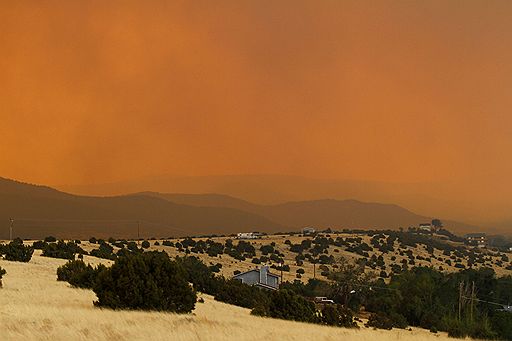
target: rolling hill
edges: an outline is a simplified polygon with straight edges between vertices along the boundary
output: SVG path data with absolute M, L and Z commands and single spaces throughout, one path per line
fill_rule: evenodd
M 15 235 L 24 238 L 40 238 L 50 234 L 65 238 L 87 238 L 91 236 L 104 237 L 112 236 L 116 237 L 133 238 L 137 237 L 138 222 L 140 222 L 141 237 L 146 238 L 157 236 L 177 236 L 222 233 L 233 233 L 243 230 L 255 230 L 270 231 L 282 229 L 283 227 L 256 214 L 227 207 L 200 207 L 178 204 L 159 198 L 141 195 L 98 197 L 77 196 L 57 191 L 50 188 L 25 184 L 6 179 L 0 179 L 0 238 L 8 238 L 9 217 L 15 219 Z
M 335 200 L 331 199 L 289 202 L 272 205 L 260 205 L 222 194 L 164 194 L 153 192 L 143 192 L 134 194 L 106 197 L 82 196 L 74 195 L 43 186 L 37 186 L 0 178 L 0 238 L 7 238 L 9 234 L 9 218 L 13 217 L 15 221 L 14 235 L 24 238 L 39 238 L 52 234 L 62 238 L 87 238 L 91 236 L 102 237 L 137 238 L 140 225 L 140 238 L 214 234 L 230 234 L 242 231 L 252 231 L 271 232 L 296 230 L 305 226 L 314 226 L 318 228 L 358 228 L 395 229 L 399 227 L 405 227 L 427 221 L 432 218 L 415 214 L 397 205 L 361 202 L 356 200 Z M 450 223 L 450 227 L 456 231 L 471 230 L 470 226 L 458 223 Z
M 59 185 L 55 187 L 65 191 L 85 195 L 117 195 L 147 191 L 163 193 L 220 193 L 252 202 L 266 205 L 297 201 L 321 200 L 328 198 L 340 200 L 353 199 L 365 202 L 392 203 L 408 209 L 420 215 L 433 216 L 479 226 L 485 226 L 486 232 L 510 234 L 510 224 L 493 224 L 499 221 L 510 221 L 508 201 L 492 196 L 492 204 L 489 198 L 480 196 L 473 185 L 462 182 L 390 182 L 363 180 L 323 179 L 274 174 L 257 174 L 235 175 L 185 176 L 156 176 L 103 184 L 77 185 Z
M 154 192 L 144 192 L 139 194 L 161 198 L 180 204 L 196 206 L 227 207 L 254 213 L 262 216 L 281 225 L 295 229 L 307 226 L 313 226 L 321 228 L 357 228 L 396 229 L 430 221 L 432 217 L 418 215 L 400 206 L 391 204 L 371 203 L 354 200 L 339 200 L 329 199 L 302 201 L 295 201 L 272 205 L 259 205 L 227 195 L 215 194 L 179 194 L 171 193 L 165 194 Z M 451 221 L 444 221 L 447 227 L 458 232 L 475 231 L 476 227 L 463 223 Z

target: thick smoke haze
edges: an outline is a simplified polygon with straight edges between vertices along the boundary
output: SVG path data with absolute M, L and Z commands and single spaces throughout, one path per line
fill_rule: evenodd
M 240 174 L 286 174 L 306 177 L 408 183 L 436 183 L 430 195 L 450 202 L 456 212 L 458 201 L 475 206 L 471 221 L 497 221 L 511 218 L 512 172 L 512 2 L 508 1 L 208 1 L 4 1 L 0 3 L 0 176 L 47 184 L 100 184 L 163 174 L 182 176 Z

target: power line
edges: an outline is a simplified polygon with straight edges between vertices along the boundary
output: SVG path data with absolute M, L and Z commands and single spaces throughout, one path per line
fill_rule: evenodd
M 473 298 L 474 301 L 490 304 L 499 306 L 504 307 L 504 306 L 508 306 L 508 304 L 506 304 L 495 302 L 483 300 L 477 298 Z M 472 299 L 471 297 L 463 296 L 462 297 L 462 298 L 470 300 Z
M 200 232 L 193 230 L 186 230 L 174 227 L 164 223 L 156 222 L 152 222 L 144 220 L 115 219 L 79 219 L 45 218 L 17 218 L 16 220 L 17 222 L 37 224 L 40 223 L 72 223 L 95 224 L 101 223 L 106 224 L 120 224 L 127 223 L 131 224 L 136 225 L 143 223 L 147 226 L 147 225 L 160 227 L 179 232 L 182 232 L 188 234 L 197 234 Z M 24 224 L 23 225 L 28 226 Z
M 77 219 L 57 218 L 17 218 L 17 221 L 36 222 L 91 222 L 125 222 L 132 223 L 136 222 L 135 220 L 131 219 Z
M 9 235 L 11 242 L 13 239 L 13 231 L 14 219 L 12 218 L 10 218 L 10 224 Z
M 398 292 L 400 292 L 400 290 L 398 289 L 384 287 L 369 285 L 355 283 L 341 282 L 342 283 L 353 286 L 362 287 L 363 287 L 367 288 L 371 290 L 375 289 L 391 291 Z

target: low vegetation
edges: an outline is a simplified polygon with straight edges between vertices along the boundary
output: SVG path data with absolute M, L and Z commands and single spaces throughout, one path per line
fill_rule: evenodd
M 275 318 L 305 322 L 318 323 L 321 321 L 317 315 L 315 306 L 313 302 L 307 300 L 294 292 L 284 289 L 282 290 L 274 291 L 269 294 L 269 299 L 256 306 L 252 311 L 253 314 Z
M 81 260 L 72 260 L 57 269 L 57 280 L 62 281 L 66 281 L 75 287 L 82 288 L 93 289 L 96 283 L 97 278 L 99 273 L 107 269 L 104 265 L 101 264 L 96 267 L 91 266 L 90 264 L 86 264 Z
M 337 304 L 335 305 L 325 305 L 321 311 L 320 319 L 322 323 L 327 325 L 340 327 L 351 328 L 358 328 L 357 324 L 354 320 L 354 313 L 348 308 L 342 305 Z
M 187 277 L 182 267 L 175 261 L 170 260 L 167 254 L 163 252 L 149 252 L 145 253 L 128 253 L 121 257 L 117 258 L 113 265 L 108 268 L 100 266 L 95 268 L 80 261 L 71 261 L 57 269 L 58 280 L 68 281 L 73 286 L 93 289 L 98 298 L 94 305 L 115 309 L 168 311 L 179 313 L 188 313 L 193 310 L 196 299 L 196 293 L 189 285 L 186 279 Z
M 419 327 L 435 332 L 443 331 L 454 337 L 466 337 L 511 340 L 512 314 L 500 311 L 500 307 L 484 302 L 512 302 L 512 276 L 497 277 L 494 269 L 485 266 L 489 258 L 477 252 L 444 243 L 438 244 L 424 235 L 405 232 L 390 234 L 366 232 L 372 236 L 366 244 L 361 237 L 347 238 L 320 236 L 297 243 L 283 239 L 285 247 L 296 253 L 296 262 L 315 261 L 324 278 L 282 283 L 280 291 L 264 291 L 218 275 L 223 264 L 211 262 L 209 266 L 190 253 L 205 254 L 212 258 L 226 255 L 238 261 L 247 260 L 255 263 L 280 262 L 285 259 L 280 247 L 274 243 L 261 245 L 256 248 L 251 242 L 226 240 L 222 243 L 209 239 L 197 241 L 189 237 L 177 242 L 163 241 L 161 247 L 173 247 L 186 254 L 171 260 L 165 252 L 143 251 L 133 242 L 108 241 L 120 249 L 115 253 L 113 247 L 102 241 L 96 241 L 108 255 L 115 255 L 112 268 L 93 267 L 80 261 L 72 261 L 59 269 L 58 277 L 77 287 L 92 288 L 99 298 L 95 305 L 117 309 L 163 310 L 183 313 L 190 312 L 194 307 L 196 292 L 210 294 L 218 301 L 251 309 L 254 315 L 343 327 L 357 327 L 353 317 L 364 311 L 369 313 L 368 327 L 383 329 Z M 447 259 L 461 265 L 460 259 L 467 259 L 474 264 L 481 263 L 479 268 L 462 267 L 458 272 L 444 272 L 434 267 L 418 266 L 418 262 L 441 257 L 433 253 L 439 249 Z M 361 253 L 361 257 L 355 262 L 333 257 L 327 251 L 332 246 Z M 382 255 L 390 251 L 403 258 L 400 263 L 390 266 Z M 315 304 L 313 299 L 318 296 L 330 297 L 335 304 Z M 408 247 L 412 246 L 426 249 L 425 255 L 414 254 Z M 282 263 L 274 268 L 290 271 L 289 265 Z M 293 275 L 304 275 L 304 268 L 295 268 Z M 501 256 L 502 262 L 509 262 L 505 254 Z M 474 285 L 476 289 L 473 297 L 470 288 Z M 459 308 L 459 299 L 461 291 L 463 298 Z M 382 254 L 367 254 L 376 250 Z M 390 260 L 399 262 L 396 255 Z
M 30 246 L 24 246 L 22 239 L 16 239 L 5 245 L 0 245 L 0 253 L 6 260 L 10 261 L 25 262 L 29 262 L 32 256 L 34 249 Z
M 1 267 L 0 268 L 0 289 L 3 286 L 2 279 L 3 276 L 7 273 L 6 270 Z
M 88 253 L 84 250 L 73 241 L 67 242 L 60 240 L 57 242 L 43 242 L 46 244 L 42 245 L 42 256 L 56 258 L 67 259 L 71 260 L 75 258 L 75 254 L 86 254 Z
M 105 242 L 100 243 L 100 244 L 98 249 L 95 249 L 90 252 L 90 255 L 93 256 L 100 258 L 112 260 L 116 259 L 116 254 L 113 253 L 114 249 L 112 246 Z

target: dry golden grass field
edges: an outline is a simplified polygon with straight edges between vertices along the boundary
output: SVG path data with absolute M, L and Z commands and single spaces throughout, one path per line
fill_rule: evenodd
M 41 251 L 37 250 L 29 263 L 10 262 L 0 259 L 0 266 L 8 271 L 3 280 L 4 287 L 0 291 L 0 340 L 262 340 L 383 340 L 443 340 L 448 338 L 444 333 L 432 334 L 422 329 L 382 331 L 365 328 L 357 329 L 345 329 L 251 316 L 249 310 L 214 301 L 211 297 L 203 296 L 206 303 L 197 303 L 194 312 L 188 315 L 179 315 L 168 313 L 124 311 L 113 311 L 94 307 L 95 294 L 90 290 L 71 288 L 68 283 L 56 281 L 56 269 L 66 261 L 39 256 Z M 84 260 L 91 263 L 109 262 L 85 255 Z

